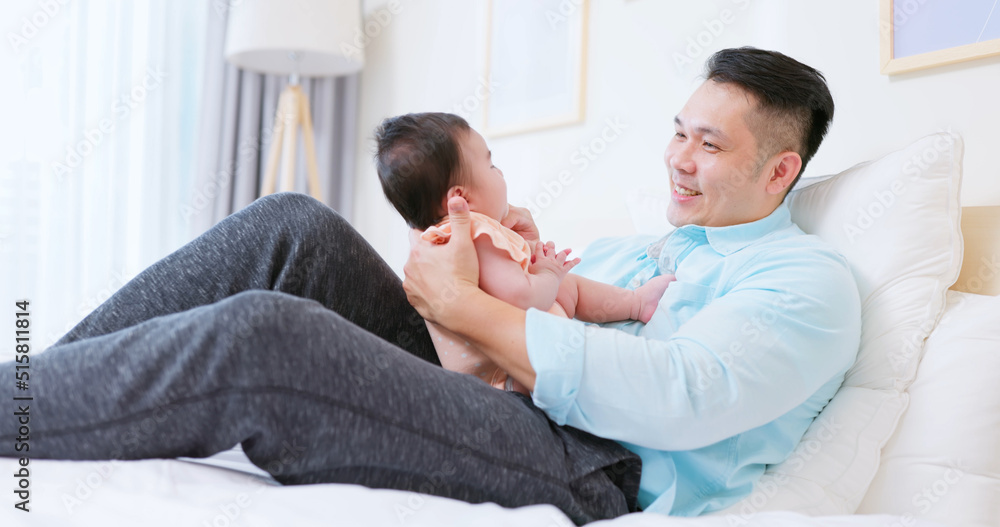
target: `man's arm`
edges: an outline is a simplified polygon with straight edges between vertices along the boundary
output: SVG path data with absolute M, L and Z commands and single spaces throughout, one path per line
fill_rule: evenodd
M 560 318 L 535 310 L 525 312 L 481 292 L 476 284 L 479 275 L 466 218 L 456 231 L 455 219 L 466 206 L 452 203 L 453 239 L 443 246 L 417 245 L 407 263 L 404 287 L 418 312 L 465 336 L 508 373 L 531 390 L 533 401 L 558 424 L 567 424 L 599 436 L 663 450 L 684 450 L 702 447 L 769 422 L 805 401 L 822 385 L 846 370 L 854 360 L 860 335 L 860 305 L 854 278 L 843 262 L 814 255 L 762 267 L 742 280 L 722 297 L 715 299 L 664 340 L 653 340 Z
M 530 310 L 526 316 L 526 349 L 536 374 L 532 400 L 558 424 L 567 424 L 601 436 L 661 450 L 688 450 L 703 447 L 765 424 L 803 403 L 826 383 L 844 373 L 854 361 L 860 336 L 860 304 L 854 279 L 846 267 L 820 257 L 793 258 L 789 264 L 761 266 L 724 295 L 713 300 L 662 341 L 639 337 L 609 328 L 600 328 Z M 676 296 L 677 306 L 685 306 L 684 294 Z
M 534 391 L 535 379 L 535 372 L 528 358 L 525 335 L 525 311 L 479 291 L 480 294 L 467 296 L 460 302 L 462 309 L 451 310 L 446 323 L 463 330 L 457 332 L 491 359 L 503 370 L 530 390 Z

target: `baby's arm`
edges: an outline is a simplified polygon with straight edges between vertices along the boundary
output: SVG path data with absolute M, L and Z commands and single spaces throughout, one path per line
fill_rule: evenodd
M 587 279 L 577 275 L 567 275 L 563 281 L 556 299 L 569 316 L 583 321 L 599 323 L 631 319 L 645 323 L 650 320 L 660 299 L 671 281 L 675 280 L 674 275 L 663 275 L 652 278 L 634 291 Z
M 562 281 L 570 269 L 578 263 L 579 259 L 566 261 L 567 250 L 556 253 L 553 249 L 536 248 L 535 260 L 526 274 L 519 263 L 511 259 L 507 252 L 495 247 L 488 236 L 483 235 L 475 239 L 480 272 L 479 284 L 481 289 L 490 295 L 523 309 L 534 308 L 547 311 L 555 301 Z
M 567 250 L 557 253 L 552 249 L 548 249 L 537 243 L 533 260 L 526 274 L 519 263 L 511 259 L 508 253 L 495 247 L 487 235 L 476 237 L 474 242 L 479 263 L 479 287 L 490 295 L 523 309 L 534 307 L 543 310 L 558 307 L 554 300 L 560 288 L 560 284 L 569 270 L 578 263 L 579 258 L 566 262 Z M 497 388 L 504 389 L 509 376 L 484 357 L 480 364 L 484 369 L 494 371 L 488 376 L 487 382 Z M 518 382 L 510 378 L 512 390 L 530 396 L 530 391 Z

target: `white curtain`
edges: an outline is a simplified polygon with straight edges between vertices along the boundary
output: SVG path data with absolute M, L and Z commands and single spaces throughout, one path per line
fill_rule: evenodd
M 8 31 L 0 57 L 4 80 L 0 87 L 5 125 L 0 130 L 0 275 L 0 327 L 12 326 L 15 300 L 30 300 L 32 349 L 41 352 L 135 274 L 189 240 L 181 212 L 191 198 L 206 24 L 213 12 L 204 0 L 42 0 L 35 2 L 4 3 L 0 16 Z

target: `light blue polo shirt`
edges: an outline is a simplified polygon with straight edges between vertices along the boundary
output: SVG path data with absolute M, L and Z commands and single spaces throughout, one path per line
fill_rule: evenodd
M 756 222 L 723 227 L 683 226 L 663 238 L 636 236 L 595 241 L 584 253 L 574 272 L 607 283 L 633 289 L 658 274 L 676 274 L 648 325 L 633 321 L 596 325 L 561 318 L 536 309 L 527 311 L 527 354 L 537 377 L 532 399 L 555 423 L 569 425 L 618 442 L 643 458 L 639 503 L 643 510 L 689 517 L 722 509 L 748 495 L 768 464 L 777 464 L 788 457 L 814 418 L 835 394 L 858 351 L 861 327 L 860 302 L 856 283 L 844 257 L 814 235 L 806 235 L 792 222 L 785 204 Z

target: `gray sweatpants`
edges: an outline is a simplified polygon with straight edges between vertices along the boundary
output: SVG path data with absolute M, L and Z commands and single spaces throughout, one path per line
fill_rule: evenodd
M 407 302 L 398 277 L 348 223 L 322 203 L 302 194 L 283 193 L 261 198 L 139 274 L 45 352 L 31 356 L 29 391 L 14 390 L 15 362 L 0 364 L 1 397 L 32 395 L 29 458 L 129 459 L 209 456 L 240 443 L 250 460 L 284 484 L 335 482 L 414 491 L 477 503 L 491 501 L 507 507 L 552 503 L 578 524 L 635 512 L 641 465 L 637 456 L 616 443 L 567 426 L 557 426 L 524 395 L 498 390 L 475 378 L 441 369 L 422 319 Z M 17 424 L 12 411 L 0 416 L 0 456 L 21 456 L 14 449 Z

